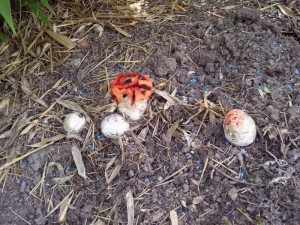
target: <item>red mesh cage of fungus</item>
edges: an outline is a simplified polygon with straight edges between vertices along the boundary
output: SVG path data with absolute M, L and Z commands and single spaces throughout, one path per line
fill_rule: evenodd
M 242 110 L 236 109 L 232 109 L 234 110 L 229 111 L 227 115 L 226 114 L 225 123 L 226 126 L 232 123 L 236 124 L 237 127 L 240 127 L 242 123 L 245 118 L 245 114 Z
M 151 80 L 148 76 L 140 74 L 132 73 L 124 75 L 122 74 L 119 75 L 112 81 L 110 86 L 111 90 L 111 94 L 114 102 L 119 103 L 120 103 L 127 95 L 130 100 L 133 106 L 136 106 L 136 103 L 142 100 L 148 100 L 152 94 L 154 90 L 153 85 Z

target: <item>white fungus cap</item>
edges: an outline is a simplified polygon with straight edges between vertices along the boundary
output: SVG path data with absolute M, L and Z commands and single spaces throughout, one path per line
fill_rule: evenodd
M 256 137 L 256 126 L 254 121 L 248 114 L 243 111 L 238 109 L 234 109 L 234 110 L 229 111 L 225 118 L 223 126 L 226 139 L 231 143 L 237 146 L 245 146 L 249 145 L 253 143 Z
M 101 124 L 101 130 L 104 136 L 105 136 L 109 138 L 118 139 L 118 137 L 123 135 L 126 132 L 130 130 L 129 123 L 125 121 L 125 120 L 121 115 L 117 114 L 114 113 L 114 114 L 109 115 L 104 118 Z
M 67 114 L 65 117 L 63 127 L 66 132 L 71 133 L 76 133 L 80 132 L 80 131 L 84 126 L 86 122 L 86 121 L 85 117 L 78 112 L 72 112 L 74 113 Z
M 118 110 L 124 115 L 134 121 L 141 119 L 143 115 L 147 108 L 147 100 L 142 100 L 136 103 L 136 107 L 132 106 L 130 99 L 127 97 L 126 96 L 118 105 Z

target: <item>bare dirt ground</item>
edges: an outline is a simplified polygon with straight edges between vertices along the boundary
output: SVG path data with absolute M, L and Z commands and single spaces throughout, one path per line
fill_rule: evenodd
M 272 4 L 257 5 L 248 2 L 211 4 L 199 1 L 187 6 L 179 4 L 174 12 L 166 5 L 150 5 L 151 20 L 141 19 L 138 23 L 129 25 L 136 19 L 130 18 L 111 19 L 102 27 L 93 28 L 92 20 L 77 22 L 69 35 L 77 45 L 53 72 L 45 74 L 42 70 L 29 70 L 25 67 L 2 80 L 0 182 L 0 224 L 56 224 L 60 219 L 63 224 L 78 225 L 128 224 L 128 213 L 133 213 L 132 209 L 128 209 L 128 200 L 132 192 L 134 205 L 134 224 L 148 225 L 245 224 L 282 224 L 293 225 L 300 224 L 300 128 L 300 46 L 296 31 L 299 30 L 299 16 L 286 15 L 276 6 L 258 10 Z M 100 130 L 100 124 L 104 116 L 110 114 L 102 107 L 110 103 L 108 84 L 116 75 L 134 72 L 149 75 L 158 91 L 152 97 L 144 118 L 137 122 L 131 122 L 132 131 L 122 138 L 122 143 L 104 137 Z M 246 147 L 236 147 L 225 140 L 222 126 L 225 113 L 234 108 L 243 109 L 253 117 L 258 127 L 258 135 L 254 143 Z M 91 120 L 79 135 L 71 136 L 66 134 L 62 127 L 63 116 L 80 106 Z M 71 146 L 77 146 L 80 150 L 86 170 L 87 180 L 79 176 L 71 152 Z M 50 40 L 45 34 L 44 39 L 35 43 L 31 48 L 35 52 Z M 63 56 L 66 50 L 53 41 L 51 49 Z M 66 13 L 64 3 L 57 3 L 58 13 Z M 6 55 L 5 50 L 0 53 L 7 62 L 15 58 Z M 117 22 L 126 26 L 120 26 L 123 30 L 113 29 Z M 50 60 L 43 66 L 52 67 Z M 112 7 L 97 3 L 98 7 Z M 77 103 L 77 107 L 66 100 Z M 288 1 L 284 5 L 292 7 Z M 172 93 L 173 101 L 168 100 Z

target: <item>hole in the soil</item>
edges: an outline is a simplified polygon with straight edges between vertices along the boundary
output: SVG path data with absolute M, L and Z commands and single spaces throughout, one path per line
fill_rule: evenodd
M 282 32 L 283 35 L 286 36 L 292 37 L 297 41 L 300 43 L 300 37 L 294 32 Z

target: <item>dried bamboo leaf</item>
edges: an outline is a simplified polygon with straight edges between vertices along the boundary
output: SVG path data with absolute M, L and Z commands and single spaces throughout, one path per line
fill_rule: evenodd
M 175 210 L 171 210 L 170 213 L 170 215 L 171 225 L 178 225 L 178 216 L 176 211 Z
M 17 118 L 17 119 L 13 125 L 10 131 L 10 136 L 8 140 L 6 142 L 4 148 L 6 148 L 10 146 L 15 140 L 19 134 L 22 129 L 28 124 L 29 124 L 30 120 L 31 119 L 27 118 L 27 114 L 26 112 L 22 114 Z
M 10 168 L 7 168 L 3 170 L 0 170 L 0 184 L 4 181 L 10 171 Z
M 214 125 L 216 122 L 216 117 L 214 113 L 210 111 L 209 114 L 209 122 Z
M 58 222 L 63 223 L 66 219 L 67 212 L 73 197 L 73 194 L 68 194 L 62 201 L 60 207 L 59 217 Z M 74 190 L 70 191 L 73 192 L 73 191 Z
M 127 225 L 134 225 L 134 202 L 133 195 L 131 191 L 129 191 L 128 193 L 127 191 L 126 198 L 127 212 L 127 216 L 128 220 Z
M 58 177 L 52 178 L 52 180 L 55 184 L 60 185 L 65 183 L 70 180 L 74 177 L 75 173 L 74 174 L 62 177 Z
M 20 136 L 26 134 L 34 127 L 38 124 L 38 119 L 37 119 L 33 121 L 24 129 L 22 131 L 20 134 Z
M 65 136 L 64 134 L 61 134 L 54 136 L 50 138 L 46 138 L 42 141 L 38 143 L 32 145 L 28 145 L 31 147 L 38 148 L 40 148 L 46 145 L 51 142 L 55 142 L 60 140 L 64 138 Z
M 4 97 L 0 103 L 0 112 L 4 111 L 6 107 L 7 108 L 9 105 L 10 99 L 8 97 Z
M 97 107 L 91 106 L 87 106 L 85 107 L 86 111 L 92 112 L 95 113 L 100 113 L 108 110 L 112 110 L 114 111 L 116 107 L 116 104 L 114 103 L 112 103 L 107 105 L 101 106 L 95 106 Z
M 48 167 L 56 166 L 58 170 L 61 177 L 65 176 L 64 175 L 64 169 L 62 165 L 60 164 L 62 163 L 54 162 L 49 162 L 48 165 Z
M 146 127 L 142 129 L 138 136 L 138 138 L 142 141 L 146 141 L 146 137 L 149 131 L 149 129 L 150 128 Z
M 105 222 L 100 219 L 98 219 L 98 220 L 91 224 L 92 225 L 106 225 Z
M 59 34 L 49 30 L 44 31 L 52 38 L 60 44 L 69 49 L 71 49 L 75 47 L 76 45 L 76 43 L 74 42 L 69 38 L 64 35 Z
M 176 104 L 176 103 L 180 102 L 180 100 L 166 92 L 158 90 L 159 89 L 155 89 L 155 93 L 161 96 L 162 97 L 166 100 L 167 100 L 168 104 L 165 105 L 164 110 L 165 110 L 171 106 Z
M 72 154 L 75 164 L 77 168 L 78 174 L 85 179 L 86 179 L 86 172 L 85 165 L 84 165 L 81 153 L 78 147 L 74 146 L 72 146 L 71 151 L 72 149 Z
M 175 131 L 178 127 L 180 123 L 182 120 L 181 118 L 180 120 L 176 121 L 170 128 L 167 132 L 166 135 L 166 141 L 165 139 L 168 148 L 170 148 L 171 139 Z
M 67 133 L 66 136 L 67 139 L 72 139 L 73 138 L 79 140 L 81 142 L 83 142 L 83 139 L 77 134 Z
M 56 101 L 58 103 L 69 109 L 82 113 L 85 115 L 87 122 L 90 122 L 91 120 L 91 119 L 87 114 L 77 103 L 67 100 L 63 100 L 59 98 L 57 98 Z
M 117 31 L 121 34 L 126 37 L 130 37 L 133 35 L 131 35 L 125 31 L 121 28 L 111 23 L 109 24 Z
M 171 101 L 167 101 L 164 107 L 164 110 L 166 110 L 172 106 L 176 104 L 176 102 L 175 101 L 169 102 Z M 173 97 L 175 96 L 177 92 L 177 88 L 175 88 L 171 94 L 170 96 Z
M 0 135 L 0 139 L 8 138 L 10 135 L 10 131 L 10 130 L 3 133 Z
M 281 12 L 287 16 L 292 17 L 296 17 L 297 15 L 288 7 L 284 5 L 278 4 L 280 5 L 277 5 L 281 11 Z
M 50 50 L 51 44 L 52 43 L 45 43 L 45 45 L 44 45 L 42 50 L 40 54 L 39 53 L 39 57 L 43 55 L 49 48 Z
M 115 177 L 119 174 L 121 167 L 121 165 L 117 165 L 114 169 L 113 171 L 107 180 L 107 184 L 110 184 Z
M 22 76 L 21 79 L 21 89 L 26 93 L 24 94 L 28 95 L 28 97 L 34 101 L 38 102 L 41 105 L 47 108 L 48 108 L 48 105 L 34 93 L 32 91 L 30 87 L 29 83 L 25 77 L 26 76 Z

